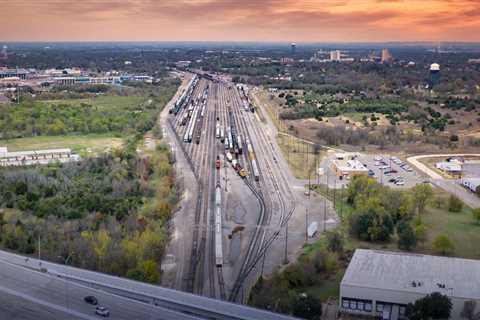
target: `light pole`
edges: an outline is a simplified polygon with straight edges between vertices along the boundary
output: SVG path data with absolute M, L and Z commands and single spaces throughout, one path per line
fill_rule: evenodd
M 71 262 L 74 254 L 74 252 L 71 252 L 65 259 L 61 256 L 57 256 L 61 259 L 64 259 L 64 265 L 67 266 L 66 271 L 67 274 L 68 270 L 68 264 L 70 260 Z M 69 308 L 69 304 L 68 287 L 68 283 L 69 281 L 66 277 L 65 282 L 65 289 L 66 305 L 67 310 Z

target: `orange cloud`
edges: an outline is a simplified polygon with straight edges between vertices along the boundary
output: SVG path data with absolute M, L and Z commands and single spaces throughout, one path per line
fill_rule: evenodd
M 0 0 L 1 5 L 0 16 L 0 40 L 6 41 L 79 40 L 103 41 L 112 40 L 204 40 L 275 41 L 413 41 L 429 40 L 440 41 L 480 41 L 480 2 L 475 0 L 242 0 L 82 0 L 22 0 L 10 1 Z

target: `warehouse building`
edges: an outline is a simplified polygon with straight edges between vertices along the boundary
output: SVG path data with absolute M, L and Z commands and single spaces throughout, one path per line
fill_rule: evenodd
M 80 156 L 72 152 L 71 149 L 66 148 L 62 149 L 52 149 L 31 151 L 27 151 L 9 152 L 7 147 L 0 147 L 0 167 L 16 166 L 45 165 L 50 163 L 59 162 L 64 163 L 69 162 L 80 161 Z
M 340 297 L 339 308 L 342 313 L 370 316 L 382 319 L 405 319 L 405 313 L 406 305 L 434 292 L 438 292 L 449 297 L 453 305 L 451 319 L 461 319 L 460 315 L 466 302 L 473 301 L 480 304 L 480 261 L 448 257 L 433 256 L 407 253 L 357 249 L 354 254 L 340 285 Z

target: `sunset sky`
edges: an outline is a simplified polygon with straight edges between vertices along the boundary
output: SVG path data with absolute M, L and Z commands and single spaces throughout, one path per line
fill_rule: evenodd
M 132 40 L 147 41 L 203 40 L 208 41 L 285 41 L 308 42 L 421 41 L 480 41 L 480 0 L 200 0 L 0 0 L 0 41 L 128 41 Z

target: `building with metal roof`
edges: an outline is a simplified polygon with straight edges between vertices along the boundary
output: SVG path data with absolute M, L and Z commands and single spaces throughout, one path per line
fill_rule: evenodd
M 434 292 L 438 292 L 449 297 L 453 305 L 451 319 L 459 319 L 466 301 L 475 301 L 480 305 L 480 260 L 474 260 L 458 258 L 373 250 L 357 249 L 354 254 L 340 285 L 340 310 L 345 313 L 375 316 L 384 319 L 404 319 L 406 305 Z

